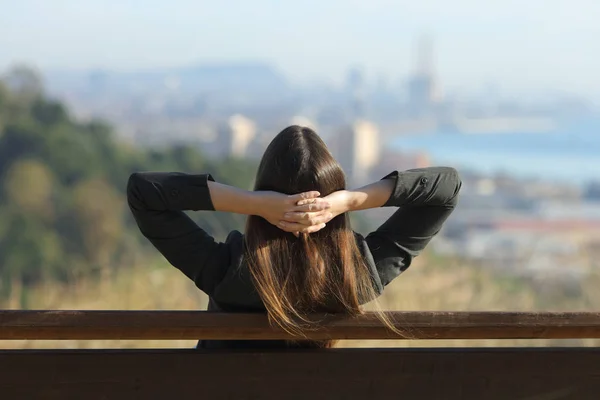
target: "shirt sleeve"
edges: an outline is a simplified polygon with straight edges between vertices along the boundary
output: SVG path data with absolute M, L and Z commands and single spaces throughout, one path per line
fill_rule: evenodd
M 214 210 L 207 182 L 214 180 L 210 174 L 188 174 L 172 172 L 139 172 L 131 175 L 127 184 L 127 198 L 130 209 L 141 232 L 164 257 L 174 266 L 195 282 L 196 286 L 210 295 L 224 275 L 229 264 L 230 254 L 227 243 L 217 243 L 214 238 L 197 225 L 184 211 Z
M 375 231 L 370 233 L 365 239 L 375 262 L 377 270 L 383 285 L 387 285 L 409 267 L 414 257 L 418 255 L 441 229 L 443 224 L 455 209 L 462 183 L 456 170 L 448 167 L 432 167 L 430 168 L 413 169 L 402 172 L 395 171 L 384 177 L 395 181 L 394 189 L 384 207 L 399 207 L 397 211 Z

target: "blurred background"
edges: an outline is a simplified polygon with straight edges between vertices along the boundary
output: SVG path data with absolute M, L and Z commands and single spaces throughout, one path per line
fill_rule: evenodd
M 268 142 L 288 124 L 304 124 L 317 130 L 344 167 L 351 187 L 377 180 L 393 170 L 440 165 L 456 166 L 464 181 L 459 207 L 426 251 L 405 274 L 390 285 L 380 302 L 386 310 L 598 310 L 600 304 L 600 91 L 599 3 L 595 0 L 419 0 L 339 0 L 291 2 L 274 1 L 108 0 L 0 0 L 0 309 L 201 309 L 207 298 L 142 239 L 126 207 L 124 190 L 129 173 L 146 169 L 211 174 L 220 182 L 251 189 L 258 161 Z M 243 230 L 244 216 L 200 211 L 191 216 L 221 241 L 231 229 Z M 53 347 L 160 346 L 194 346 L 193 341 L 176 342 L 52 342 Z M 353 214 L 354 229 L 366 235 L 394 210 L 381 209 Z M 0 342 L 1 347 L 43 347 L 49 343 Z M 480 341 L 480 345 L 525 343 Z

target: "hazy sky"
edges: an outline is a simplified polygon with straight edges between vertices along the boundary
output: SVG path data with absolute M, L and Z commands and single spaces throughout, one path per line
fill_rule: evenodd
M 0 0 L 0 69 L 16 61 L 31 62 L 42 68 L 66 67 L 71 68 L 103 67 L 114 69 L 132 69 L 171 65 L 175 66 L 207 61 L 250 60 L 269 60 L 292 79 L 304 81 L 323 78 L 340 81 L 349 65 L 363 65 L 369 77 L 384 76 L 392 82 L 409 73 L 415 62 L 415 42 L 421 32 L 429 32 L 435 40 L 436 69 L 447 88 L 474 88 L 490 82 L 507 91 L 549 88 L 597 96 L 600 89 L 600 0 L 304 0 L 298 1 L 272 0 Z

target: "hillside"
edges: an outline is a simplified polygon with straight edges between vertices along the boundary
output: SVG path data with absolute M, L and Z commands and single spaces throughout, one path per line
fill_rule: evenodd
M 13 286 L 25 286 L 50 280 L 70 282 L 132 264 L 138 253 L 151 251 L 149 244 L 139 235 L 125 203 L 125 186 L 130 172 L 149 170 L 167 170 L 187 172 L 210 172 L 218 181 L 246 188 L 251 184 L 256 166 L 254 161 L 208 158 L 199 149 L 181 146 L 157 149 L 137 149 L 117 141 L 111 126 L 102 121 L 75 121 L 61 103 L 46 97 L 38 77 L 27 68 L 17 68 L 0 81 L 0 298 L 9 295 Z M 243 226 L 243 216 L 218 213 L 194 213 L 193 217 L 218 239 L 223 239 L 230 230 Z

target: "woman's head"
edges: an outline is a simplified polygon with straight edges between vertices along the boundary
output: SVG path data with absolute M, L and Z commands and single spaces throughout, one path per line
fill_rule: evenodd
M 343 214 L 332 219 L 325 228 L 315 233 L 295 235 L 283 231 L 258 216 L 249 216 L 247 223 L 245 239 L 247 262 L 257 290 L 266 307 L 270 320 L 292 333 L 301 335 L 305 330 L 310 329 L 312 323 L 307 317 L 312 313 L 327 312 L 360 313 L 360 303 L 373 298 L 373 287 L 371 277 L 359 250 L 347 215 Z M 323 196 L 345 188 L 345 177 L 343 171 L 319 136 L 308 127 L 290 126 L 276 136 L 265 151 L 259 167 L 254 190 L 269 190 L 290 194 L 316 190 Z
M 335 191 L 345 189 L 345 177 L 342 169 L 320 137 L 312 129 L 294 125 L 285 129 L 274 138 L 267 148 L 261 160 L 256 179 L 255 190 L 271 190 L 288 194 L 294 194 L 302 192 L 316 190 L 325 196 Z

